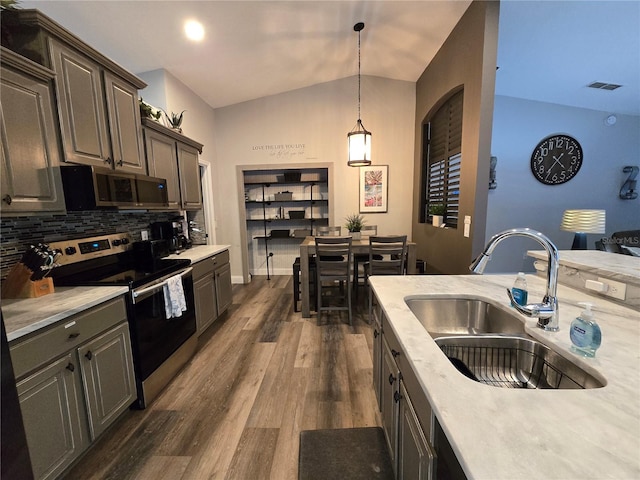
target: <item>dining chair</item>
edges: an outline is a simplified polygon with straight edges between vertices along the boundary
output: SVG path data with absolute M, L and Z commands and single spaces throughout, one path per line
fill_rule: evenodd
M 341 226 L 317 226 L 316 229 L 316 236 L 341 236 Z
M 352 241 L 351 237 L 327 237 L 315 237 L 316 255 L 316 262 L 317 324 L 320 325 L 321 316 L 323 311 L 348 311 L 349 325 L 352 325 L 351 290 L 349 286 L 351 271 L 351 251 Z M 331 300 L 341 298 L 343 305 L 331 305 Z M 323 306 L 323 299 L 327 300 L 327 306 Z M 336 291 L 343 294 L 333 296 Z M 340 283 L 336 289 L 336 282 Z M 329 292 L 333 295 L 325 294 Z
M 404 274 L 407 251 L 407 235 L 400 236 L 373 236 L 369 237 L 369 259 L 365 266 L 365 283 L 368 287 L 369 301 L 369 322 L 371 322 L 373 299 L 372 289 L 369 283 L 369 277 L 373 275 L 400 275 Z
M 354 253 L 353 258 L 353 286 L 356 299 L 358 296 L 359 282 L 360 278 L 364 278 L 364 265 L 369 259 L 369 253 Z M 373 236 L 377 236 L 377 225 L 364 225 L 361 230 L 361 237 L 363 240 Z M 360 276 L 360 271 L 362 268 L 362 276 Z

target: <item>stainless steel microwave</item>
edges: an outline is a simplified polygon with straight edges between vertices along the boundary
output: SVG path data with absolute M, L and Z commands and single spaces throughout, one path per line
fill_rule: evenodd
M 167 183 L 166 179 L 126 173 L 84 165 L 60 166 L 66 206 L 67 211 L 89 210 L 103 208 L 134 209 L 168 209 Z

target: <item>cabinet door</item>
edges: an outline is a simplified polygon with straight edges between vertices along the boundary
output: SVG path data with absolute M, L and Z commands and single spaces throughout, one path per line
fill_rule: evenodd
M 112 163 L 101 75 L 101 67 L 83 55 L 51 39 L 50 46 L 53 69 L 57 72 L 56 90 L 65 161 L 82 164 L 109 167 Z
M 17 383 L 19 400 L 35 479 L 46 479 L 55 478 L 73 462 L 88 445 L 84 412 L 78 375 L 75 371 L 76 365 L 70 353 Z
M 2 165 L 1 176 L 1 207 L 2 214 L 14 212 L 63 212 L 65 208 L 59 169 L 59 143 L 54 120 L 51 90 L 49 83 L 4 67 L 1 71 L 0 96 L 0 135 L 2 147 L 0 151 Z
M 199 279 L 194 281 L 194 292 L 196 312 L 197 334 L 202 334 L 217 317 L 217 303 L 215 291 L 213 271 Z
M 128 324 L 123 323 L 77 349 L 81 367 L 83 385 L 87 403 L 91 439 L 95 440 L 136 398 L 136 389 Z
M 104 71 L 104 84 L 106 96 L 107 113 L 110 129 L 110 137 L 115 168 L 124 171 L 147 175 L 147 170 L 143 155 L 142 132 L 137 89 L 111 73 Z
M 383 399 L 382 394 L 382 330 L 379 315 L 379 307 L 374 307 L 373 326 L 373 384 L 379 409 L 381 412 Z
M 399 409 L 398 440 L 398 480 L 428 480 L 432 479 L 432 472 L 434 461 L 434 456 L 420 424 L 412 404 L 403 383 L 401 381 L 400 392 L 401 397 Z
M 230 264 L 228 263 L 215 270 L 215 284 L 217 303 L 217 316 L 219 316 L 226 311 L 232 302 L 232 294 L 231 271 Z
M 179 165 L 181 194 L 182 208 L 186 210 L 197 210 L 202 208 L 202 197 L 198 157 L 198 150 L 182 143 L 178 142 L 177 147 Z
M 394 356 L 389 346 L 383 336 L 382 387 L 382 422 L 394 471 L 397 475 L 397 433 L 399 401 L 399 394 L 400 373 L 395 362 Z
M 144 128 L 144 134 L 147 164 L 149 175 L 155 177 L 163 178 L 167 180 L 167 190 L 169 205 L 169 209 L 179 210 L 181 208 L 180 195 L 180 187 L 176 143 L 173 139 L 152 130 L 148 128 Z

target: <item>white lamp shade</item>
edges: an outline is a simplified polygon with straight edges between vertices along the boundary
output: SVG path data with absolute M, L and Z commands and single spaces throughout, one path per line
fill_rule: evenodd
M 367 166 L 371 164 L 371 133 L 365 130 L 363 131 L 350 132 L 348 135 L 348 152 L 349 156 L 348 163 L 349 166 Z
M 580 233 L 594 233 L 601 234 L 605 233 L 606 214 L 606 210 L 565 210 L 563 214 L 562 222 L 560 226 L 561 230 Z

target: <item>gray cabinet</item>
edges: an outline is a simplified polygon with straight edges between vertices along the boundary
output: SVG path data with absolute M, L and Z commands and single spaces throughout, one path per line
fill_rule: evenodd
M 378 399 L 382 417 L 382 422 L 395 474 L 398 480 L 430 480 L 436 478 L 436 455 L 432 440 L 432 427 L 434 419 L 431 407 L 407 360 L 403 355 L 401 347 L 379 305 L 374 310 L 374 328 L 380 328 L 380 346 L 376 348 L 376 339 L 374 339 L 374 387 L 380 391 Z M 380 364 L 380 372 L 376 378 L 375 368 L 376 363 Z M 455 476 L 450 478 L 464 478 Z
M 232 302 L 232 295 L 231 272 L 229 260 L 229 252 L 225 251 L 193 264 L 194 292 L 196 311 L 197 334 L 201 335 L 216 319 L 226 311 Z
M 78 314 L 10 344 L 10 351 L 17 381 L 17 388 L 35 479 L 56 478 L 137 398 L 128 325 L 124 298 L 120 297 Z
M 54 114 L 52 83 L 55 73 L 2 47 L 0 55 L 2 63 L 0 78 L 0 100 L 1 170 L 0 174 L 1 190 L 1 200 L 0 207 L 2 214 L 21 214 L 27 212 L 64 212 L 65 208 L 59 169 L 60 144 Z
M 2 17 L 3 41 L 10 49 L 51 69 L 56 73 L 55 85 L 57 108 L 63 147 L 64 160 L 68 162 L 115 168 L 134 173 L 146 173 L 146 165 L 144 161 L 138 97 L 138 90 L 147 86 L 143 81 L 91 47 L 38 10 L 17 9 L 12 11 L 4 10 Z
M 21 411 L 35 480 L 55 478 L 77 458 L 87 447 L 89 443 L 83 420 L 86 416 L 77 371 L 77 362 L 71 352 L 47 365 L 28 377 L 18 382 L 17 387 Z
M 144 162 L 137 89 L 123 80 L 103 69 L 101 65 L 79 52 L 54 39 L 50 39 L 50 49 L 53 66 L 58 75 L 56 90 L 58 98 L 58 109 L 66 161 L 76 163 L 115 168 L 135 173 L 147 173 Z
M 85 394 L 91 439 L 95 440 L 136 398 L 135 376 L 131 360 L 132 356 L 128 324 L 122 323 L 77 349 L 82 375 L 83 386 Z
M 380 307 L 376 306 L 373 310 L 373 373 L 373 384 L 375 393 L 379 408 L 382 406 L 382 330 Z
M 167 179 L 167 186 L 170 209 L 193 210 L 198 210 L 202 208 L 202 196 L 198 157 L 204 146 L 177 132 L 149 119 L 142 119 L 143 127 L 146 159 L 149 175 Z

